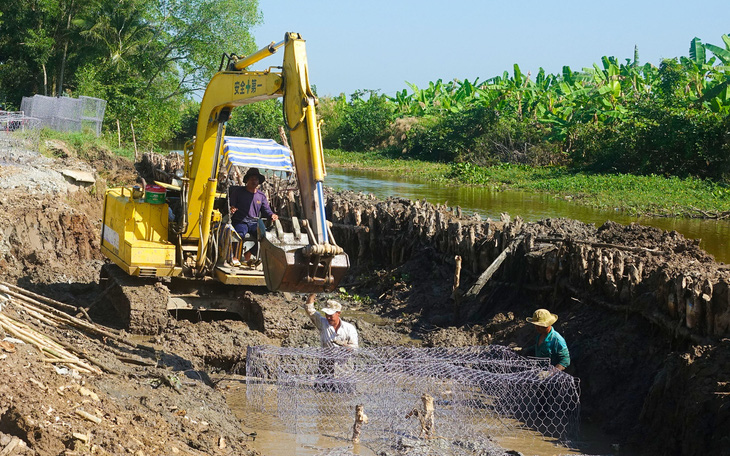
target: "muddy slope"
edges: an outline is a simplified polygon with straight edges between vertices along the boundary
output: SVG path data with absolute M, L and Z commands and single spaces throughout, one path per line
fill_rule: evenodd
M 688 316 L 684 313 L 670 325 L 654 304 L 666 285 L 663 278 L 678 271 L 685 277 L 705 277 L 708 270 L 721 275 L 725 273 L 722 265 L 718 265 L 692 241 L 684 239 L 681 235 L 638 225 L 624 226 L 608 223 L 599 228 L 569 220 L 547 220 L 523 226 L 525 231 L 541 238 L 558 238 L 602 245 L 606 244 L 652 250 L 640 252 L 644 281 L 639 284 L 627 282 L 625 295 L 602 279 L 605 275 L 590 267 L 584 277 L 577 277 L 569 265 L 571 256 L 560 254 L 560 248 L 549 245 L 511 256 L 478 295 L 468 299 L 452 293 L 455 264 L 452 256 L 433 248 L 416 248 L 408 261 L 378 273 L 378 280 L 371 282 L 364 278 L 354 278 L 349 292 L 370 296 L 373 300 L 372 310 L 392 318 L 407 319 L 415 337 L 423 338 L 425 344 L 455 346 L 494 343 L 512 346 L 519 350 L 534 344 L 535 332 L 525 320 L 536 308 L 547 307 L 561 317 L 554 327 L 568 340 L 572 361 L 569 372 L 581 379 L 582 420 L 597 424 L 624 446 L 643 454 L 730 454 L 730 396 L 728 390 L 730 346 L 726 337 L 711 337 L 704 332 L 709 326 L 697 326 L 697 331 L 689 331 L 685 325 Z M 468 273 L 461 278 L 462 291 L 469 290 L 477 276 Z M 716 296 L 727 296 L 716 287 Z
M 365 345 L 413 343 L 406 335 L 433 346 L 499 343 L 520 348 L 530 345 L 535 335 L 524 319 L 539 307 L 547 307 L 561 316 L 555 327 L 567 338 L 572 356 L 571 372 L 581 379 L 583 416 L 644 454 L 729 454 L 730 426 L 730 349 L 726 338 L 714 334 L 718 321 L 699 320 L 689 329 L 686 307 L 658 308 L 655 302 L 676 302 L 668 298 L 672 289 L 691 290 L 687 296 L 714 303 L 728 292 L 720 285 L 726 272 L 692 242 L 676 234 L 644 227 L 608 224 L 598 228 L 569 220 L 549 220 L 517 227 L 504 220 L 492 223 L 462 218 L 454 208 L 440 208 L 419 220 L 418 203 L 397 199 L 381 203 L 366 195 L 331 195 L 333 215 L 342 226 L 336 234 L 355 264 L 344 285 L 346 309 L 377 313 L 380 320 L 352 315 Z M 75 377 L 44 362 L 37 352 L 17 343 L 0 362 L 4 380 L 0 404 L 0 444 L 18 438 L 25 454 L 206 454 L 249 454 L 238 420 L 229 412 L 215 381 L 220 374 L 245 372 L 245 346 L 266 343 L 296 346 L 317 345 L 316 334 L 298 307 L 302 296 L 248 293 L 242 297 L 255 315 L 249 322 L 229 321 L 191 323 L 169 319 L 159 334 L 146 341 L 154 349 L 136 348 L 65 327 L 46 327 L 15 306 L 6 307 L 7 314 L 81 349 L 107 366 L 112 373 Z M 103 261 L 97 250 L 101 203 L 96 188 L 63 175 L 60 170 L 70 168 L 92 172 L 98 180 L 133 182 L 134 170 L 100 154 L 94 167 L 71 156 L 46 161 L 19 151 L 6 152 L 0 172 L 0 279 L 76 306 L 93 305 L 88 315 L 112 331 L 120 325 L 96 281 Z M 520 245 L 477 296 L 467 299 L 453 293 L 455 251 L 463 254 L 460 291 L 468 291 L 482 272 L 520 232 L 530 237 L 571 239 L 572 244 L 535 241 L 530 249 Z M 622 263 L 619 275 L 617 255 L 611 252 L 611 267 L 605 269 L 606 247 L 588 252 L 581 241 L 663 251 L 661 256 L 641 249 L 638 262 Z M 79 416 L 79 408 L 102 420 L 99 424 Z M 710 275 L 715 285 L 709 295 L 701 288 Z M 583 258 L 590 265 L 584 278 L 577 271 Z M 640 282 L 627 264 L 641 265 Z M 679 285 L 661 278 L 684 274 Z M 82 386 L 99 397 L 81 394 Z

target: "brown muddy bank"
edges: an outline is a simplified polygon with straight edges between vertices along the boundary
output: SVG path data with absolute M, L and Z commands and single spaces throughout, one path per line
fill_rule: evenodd
M 354 266 L 343 284 L 346 308 L 381 315 L 377 322 L 360 314 L 351 314 L 365 345 L 391 345 L 416 339 L 431 347 L 498 343 L 522 348 L 533 341 L 533 332 L 524 319 L 537 307 L 547 307 L 561 316 L 556 326 L 569 342 L 573 361 L 570 372 L 581 379 L 583 417 L 644 454 L 730 454 L 730 374 L 728 330 L 729 279 L 726 270 L 693 243 L 677 234 L 635 225 L 625 227 L 609 223 L 599 228 L 563 218 L 524 224 L 518 218 L 490 221 L 461 217 L 458 210 L 399 199 L 383 201 L 355 193 L 328 194 L 336 239 L 347 249 Z M 249 290 L 239 295 L 256 317 L 247 322 L 232 320 L 194 323 L 170 318 L 160 333 L 143 341 L 155 349 L 133 348 L 108 339 L 81 334 L 66 327 L 43 327 L 51 336 L 81 347 L 115 372 L 75 379 L 56 372 L 34 351 L 22 346 L 0 361 L 5 380 L 0 411 L 0 433 L 23 440 L 25 454 L 82 454 L 92 448 L 100 454 L 246 454 L 247 448 L 238 420 L 227 411 L 216 380 L 229 373 L 245 373 L 245 346 L 266 343 L 290 346 L 317 346 L 317 336 L 303 313 L 295 309 L 303 297 Z M 2 280 L 76 306 L 91 306 L 89 317 L 113 330 L 120 324 L 97 282 L 102 259 L 97 250 L 101 208 L 100 193 L 77 185 L 77 189 L 57 193 L 6 187 L 0 197 L 0 260 Z M 106 162 L 100 154 L 96 172 L 113 167 L 115 180 L 134 181 L 135 169 Z M 504 261 L 477 294 L 468 295 L 482 272 L 505 252 Z M 103 421 L 92 424 L 74 412 L 82 404 Z M 455 256 L 463 258 L 458 291 L 454 292 Z M 75 165 L 73 157 L 66 157 L 42 172 Z M 1 168 L 0 180 L 31 165 Z M 99 402 L 78 394 L 80 386 L 96 392 Z M 10 306 L 17 319 L 28 317 Z M 287 204 L 282 200 L 278 211 L 285 215 Z M 146 363 L 130 364 L 125 357 Z
M 730 364 L 719 362 L 730 354 L 730 276 L 727 269 L 680 234 L 637 225 L 624 226 L 609 222 L 598 228 L 568 219 L 552 219 L 523 224 L 518 218 L 489 221 L 460 217 L 458 209 L 396 199 L 380 202 L 362 194 L 331 195 L 329 206 L 335 222 L 368 227 L 367 231 L 341 227 L 335 233 L 361 265 L 373 260 L 390 265 L 394 286 L 372 293 L 380 298 L 376 309 L 383 315 L 409 315 L 415 330 L 429 344 L 465 345 L 479 343 L 495 343 L 522 346 L 532 343 L 533 334 L 523 319 L 539 307 L 547 307 L 561 315 L 557 327 L 568 340 L 573 360 L 572 373 L 581 379 L 584 419 L 600 423 L 602 428 L 647 454 L 729 454 L 730 418 L 728 383 Z M 505 259 L 480 292 L 470 296 L 479 275 L 505 253 Z M 462 258 L 461 292 L 452 293 L 456 255 Z M 356 282 L 352 292 L 360 292 Z

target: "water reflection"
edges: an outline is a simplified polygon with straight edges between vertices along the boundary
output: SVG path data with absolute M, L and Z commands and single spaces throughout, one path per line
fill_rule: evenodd
M 219 380 L 219 388 L 225 392 L 227 402 L 233 412 L 243 423 L 242 430 L 249 436 L 255 435 L 255 438 L 248 438 L 246 445 L 264 455 L 282 455 L 313 456 L 326 454 L 333 455 L 344 455 L 375 456 L 376 452 L 364 444 L 354 444 L 348 440 L 331 435 L 320 434 L 316 429 L 308 429 L 296 434 L 287 429 L 287 425 L 271 413 L 263 413 L 249 403 L 246 394 L 245 378 L 232 378 Z M 610 454 L 610 440 L 595 430 L 587 434 L 582 431 L 583 439 L 573 442 L 577 448 L 563 445 L 550 438 L 528 429 L 517 427 L 512 435 L 499 437 L 495 437 L 495 443 L 503 448 L 523 454 L 541 456 L 595 454 Z M 276 404 L 268 405 L 267 410 L 276 410 Z M 349 431 L 350 423 L 344 425 Z M 330 423 L 325 429 L 333 428 Z
M 486 188 L 474 187 L 443 186 L 429 182 L 410 179 L 403 179 L 390 173 L 347 169 L 328 168 L 328 173 L 325 184 L 337 190 L 350 190 L 373 194 L 382 199 L 393 196 L 416 200 L 424 199 L 435 204 L 459 205 L 466 214 L 476 212 L 483 218 L 498 219 L 502 211 L 514 216 L 518 215 L 527 221 L 536 221 L 541 219 L 562 217 L 575 219 L 598 226 L 609 220 L 626 225 L 634 222 L 670 231 L 675 230 L 690 239 L 701 239 L 700 246 L 715 257 L 717 261 L 730 263 L 730 222 L 724 221 L 678 218 L 652 217 L 633 217 L 619 211 L 600 210 L 543 194 L 517 191 L 497 191 Z

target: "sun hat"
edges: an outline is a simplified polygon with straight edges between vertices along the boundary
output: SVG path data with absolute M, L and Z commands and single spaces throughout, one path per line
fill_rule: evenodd
M 533 317 L 527 317 L 525 320 L 537 326 L 547 327 L 553 325 L 558 319 L 558 315 L 550 313 L 547 309 L 538 309 L 534 312 Z
M 258 169 L 259 168 L 249 168 L 243 178 L 243 182 L 246 183 L 250 176 L 255 176 L 259 179 L 259 184 L 263 183 L 265 180 L 265 176 L 260 173 Z
M 327 306 L 327 307 L 322 308 L 322 312 L 328 315 L 332 315 L 336 313 L 337 312 L 341 312 L 342 308 L 342 306 L 338 301 L 334 300 L 329 300 L 326 302 Z

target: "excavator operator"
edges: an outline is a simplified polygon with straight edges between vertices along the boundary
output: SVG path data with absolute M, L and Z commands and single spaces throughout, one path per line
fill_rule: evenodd
M 243 177 L 244 187 L 236 187 L 231 190 L 230 199 L 231 223 L 238 234 L 243 238 L 249 233 L 255 238 L 257 227 L 257 223 L 262 214 L 274 221 L 278 220 L 278 215 L 271 210 L 269 203 L 265 194 L 258 189 L 258 186 L 265 181 L 265 177 L 259 172 L 258 168 L 250 168 Z M 246 263 L 250 266 L 254 264 L 251 258 L 252 254 L 257 254 L 257 244 L 252 249 L 245 252 L 244 257 Z M 232 262 L 234 266 L 240 266 L 240 259 L 233 257 Z M 261 262 L 258 258 L 255 262 Z

